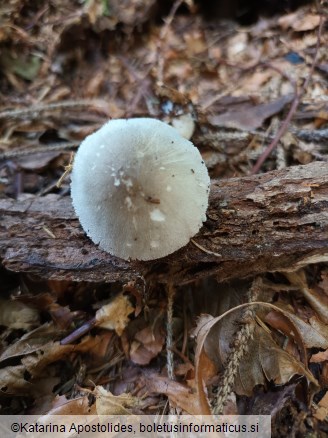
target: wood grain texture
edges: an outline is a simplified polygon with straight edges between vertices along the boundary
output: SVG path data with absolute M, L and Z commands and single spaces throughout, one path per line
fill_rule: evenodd
M 245 277 L 269 271 L 293 270 L 311 263 L 328 261 L 328 163 L 315 162 L 308 165 L 291 167 L 286 169 L 248 177 L 212 181 L 208 219 L 194 240 L 210 251 L 221 254 L 221 258 L 204 252 L 191 243 L 174 254 L 162 259 L 149 262 L 126 262 L 110 255 L 99 249 L 85 235 L 73 211 L 70 198 L 53 195 L 42 197 L 28 196 L 19 200 L 0 199 L 0 256 L 5 267 L 12 271 L 33 273 L 45 278 L 67 280 L 102 282 L 128 281 L 139 276 L 156 275 L 157 280 L 166 282 L 169 271 L 177 283 L 185 283 L 210 275 L 216 275 L 220 281 Z

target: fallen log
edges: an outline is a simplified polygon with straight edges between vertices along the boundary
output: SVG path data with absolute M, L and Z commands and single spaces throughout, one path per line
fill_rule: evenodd
M 304 166 L 296 166 L 252 176 L 222 180 L 213 180 L 211 184 L 210 204 L 207 214 L 208 219 L 201 230 L 193 239 L 197 246 L 192 242 L 177 252 L 165 258 L 148 262 L 126 262 L 102 251 L 86 237 L 73 211 L 70 197 L 62 197 L 53 194 L 42 197 L 28 196 L 18 200 L 0 198 L 0 257 L 4 266 L 10 271 L 31 273 L 50 279 L 98 282 L 125 282 L 141 276 L 156 275 L 159 281 L 166 282 L 169 274 L 179 285 L 214 274 L 221 281 L 237 278 L 242 278 L 266 272 L 294 270 L 308 264 L 328 261 L 328 163 L 315 162 Z

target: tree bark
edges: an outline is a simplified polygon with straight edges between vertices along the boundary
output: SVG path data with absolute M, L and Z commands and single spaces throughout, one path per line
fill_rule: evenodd
M 220 281 L 245 277 L 265 272 L 294 270 L 310 263 L 328 261 L 328 163 L 315 162 L 308 165 L 292 167 L 259 175 L 225 180 L 213 180 L 211 184 L 210 204 L 207 214 L 208 219 L 199 233 L 194 237 L 194 241 L 210 252 L 199 249 L 193 242 L 170 256 L 150 262 L 126 262 L 101 250 L 86 237 L 74 213 L 70 198 L 53 195 L 42 197 L 28 196 L 21 200 L 0 199 L 0 257 L 5 268 L 17 272 L 27 272 L 51 279 L 100 282 L 125 282 L 140 276 L 155 275 L 158 281 L 166 282 L 169 277 L 179 284 L 215 274 Z

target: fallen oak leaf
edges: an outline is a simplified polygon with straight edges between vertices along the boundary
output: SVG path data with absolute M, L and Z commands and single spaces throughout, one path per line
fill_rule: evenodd
M 228 111 L 223 114 L 217 115 L 213 115 L 208 117 L 209 122 L 214 126 L 237 129 L 239 130 L 252 131 L 260 128 L 266 119 L 280 112 L 287 104 L 291 103 L 294 97 L 292 94 L 288 94 L 268 103 L 261 104 L 251 107 L 247 104 L 247 108 L 236 111 Z

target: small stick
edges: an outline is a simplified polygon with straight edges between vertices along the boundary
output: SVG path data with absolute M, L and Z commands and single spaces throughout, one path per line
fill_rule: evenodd
M 67 143 L 61 143 L 55 144 L 34 148 L 27 149 L 23 150 L 17 149 L 11 150 L 0 154 L 0 160 L 4 160 L 13 158 L 17 158 L 34 154 L 39 153 L 46 153 L 54 151 L 61 151 L 65 152 L 65 150 L 79 147 L 77 146 L 80 144 L 76 142 L 71 142 Z M 1 148 L 1 143 L 0 146 Z
M 173 308 L 175 292 L 175 289 L 171 283 L 168 285 L 168 289 L 167 294 L 168 294 L 167 315 L 167 336 L 166 340 L 167 358 L 167 362 L 168 376 L 170 380 L 174 380 L 174 370 L 173 347 Z
M 190 239 L 193 244 L 202 251 L 208 254 L 213 255 L 216 257 L 220 257 L 221 259 L 222 255 L 221 254 L 213 252 L 213 251 L 208 250 L 202 246 L 192 239 Z
M 77 340 L 78 339 L 90 330 L 96 325 L 96 318 L 92 318 L 81 326 L 75 330 L 63 339 L 60 342 L 61 345 L 66 345 L 71 343 Z
M 23 117 L 27 115 L 37 115 L 41 113 L 46 111 L 62 109 L 71 108 L 76 108 L 88 106 L 93 106 L 91 105 L 97 106 L 97 102 L 93 100 L 80 100 L 74 101 L 69 100 L 65 101 L 53 103 L 37 105 L 26 108 L 22 108 L 10 110 L 7 110 L 0 112 L 0 119 L 11 118 L 18 118 Z
M 69 165 L 64 166 L 64 171 L 60 178 L 58 180 L 55 187 L 60 188 L 62 183 L 64 179 L 71 171 L 73 167 L 73 163 L 74 155 L 72 151 L 70 158 L 70 160 L 68 164 Z

